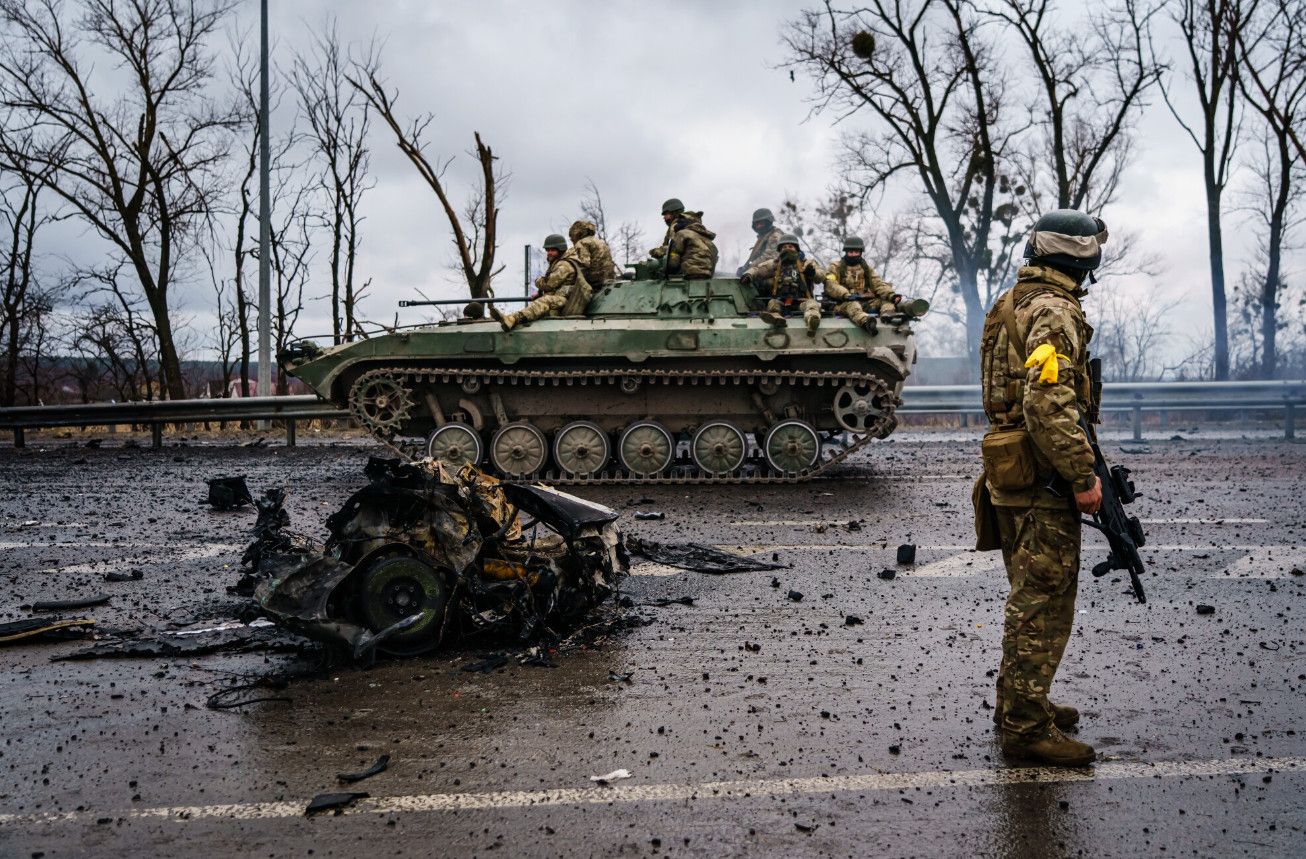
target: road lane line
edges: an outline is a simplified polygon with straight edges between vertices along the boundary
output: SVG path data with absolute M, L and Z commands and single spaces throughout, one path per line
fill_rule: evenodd
M 723 799 L 773 799 L 801 795 L 996 786 L 1036 783 L 1058 783 L 1153 779 L 1203 778 L 1267 773 L 1306 772 L 1306 757 L 1283 757 L 1154 762 L 1106 762 L 1089 769 L 1043 767 L 858 774 L 801 778 L 773 778 L 681 784 L 618 785 L 609 787 L 562 788 L 541 790 L 419 794 L 376 797 L 359 801 L 343 814 L 384 814 L 515 809 L 555 806 Z M 28 824 L 89 823 L 106 818 L 127 821 L 261 820 L 303 817 L 307 802 L 279 802 L 133 808 L 114 811 L 84 811 L 37 813 L 0 813 L 0 826 Z
M 37 573 L 83 573 L 121 571 L 126 568 L 142 566 L 152 566 L 212 558 L 238 550 L 242 547 L 226 544 L 208 544 L 195 547 L 177 548 L 173 546 L 171 551 L 145 556 L 137 556 L 94 562 L 89 562 L 49 568 L 38 570 Z

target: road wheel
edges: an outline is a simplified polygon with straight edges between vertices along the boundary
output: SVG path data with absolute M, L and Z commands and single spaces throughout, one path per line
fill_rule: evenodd
M 630 425 L 623 431 L 618 444 L 618 457 L 623 467 L 638 477 L 651 477 L 659 475 L 669 467 L 675 455 L 675 439 L 663 425 L 652 421 L 640 421 Z
M 364 625 L 374 633 L 379 633 L 407 617 L 420 613 L 424 618 L 411 627 L 388 637 L 378 647 L 381 651 L 398 656 L 410 656 L 431 651 L 439 645 L 450 590 L 449 577 L 422 560 L 406 555 L 395 555 L 376 560 L 369 565 L 359 581 L 357 607 Z
M 456 471 L 467 465 L 477 465 L 481 460 L 483 451 L 481 438 L 474 428 L 465 424 L 454 422 L 444 425 L 434 430 L 429 437 L 427 450 L 430 457 L 443 463 L 447 468 Z
M 576 421 L 565 426 L 556 434 L 553 445 L 554 460 L 566 474 L 573 477 L 588 477 L 599 473 L 606 466 L 611 454 L 611 443 L 607 433 L 596 424 L 586 421 Z
M 694 462 L 703 471 L 712 475 L 725 475 L 736 471 L 742 464 L 747 452 L 747 441 L 743 432 L 733 425 L 724 421 L 714 421 L 703 425 L 694 435 L 691 446 L 691 450 Z
M 548 456 L 548 444 L 544 433 L 528 421 L 520 421 L 507 424 L 499 428 L 494 435 L 490 449 L 490 460 L 499 471 L 510 478 L 519 479 L 535 475 L 543 468 Z
M 768 464 L 774 469 L 788 475 L 797 474 L 810 470 L 817 462 L 821 448 L 819 434 L 811 425 L 801 420 L 792 419 L 777 423 L 768 432 L 763 443 L 763 451 Z

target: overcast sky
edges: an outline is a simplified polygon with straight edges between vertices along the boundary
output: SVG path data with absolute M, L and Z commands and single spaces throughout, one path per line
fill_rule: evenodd
M 703 211 L 727 259 L 752 243 L 748 220 L 755 206 L 776 206 L 787 194 L 814 200 L 830 185 L 838 133 L 828 116 L 809 117 L 810 82 L 776 67 L 783 59 L 778 30 L 803 4 L 773 0 L 626 2 L 516 2 L 436 3 L 414 0 L 270 0 L 275 61 L 288 67 L 291 51 L 335 16 L 344 39 L 384 41 L 384 76 L 400 92 L 397 108 L 404 117 L 431 110 L 429 152 L 460 155 L 449 175 L 455 194 L 465 190 L 476 164 L 465 152 L 479 130 L 513 176 L 500 221 L 501 294 L 520 294 L 522 247 L 571 222 L 588 178 L 604 195 L 610 224 L 637 219 L 645 228 L 650 247 L 661 234 L 660 203 L 672 195 Z M 1161 256 L 1166 272 L 1160 283 L 1122 285 L 1141 300 L 1183 299 L 1178 330 L 1194 333 L 1211 327 L 1200 158 L 1157 95 L 1140 123 L 1137 154 L 1115 204 L 1102 214 L 1112 227 L 1134 230 Z M 448 225 L 434 198 L 378 122 L 372 138 L 376 187 L 367 194 L 359 271 L 374 282 L 363 314 L 371 319 L 391 320 L 398 300 L 422 290 L 433 297 L 456 297 L 463 292 L 447 271 L 452 256 Z M 1236 212 L 1227 217 L 1228 281 L 1234 283 L 1251 249 L 1251 232 Z M 210 300 L 207 287 L 195 287 L 177 303 L 201 323 Z M 299 329 L 306 334 L 329 329 L 325 304 L 311 304 Z M 258 3 L 244 0 L 233 25 L 256 35 Z M 312 291 L 325 295 L 327 283 L 319 277 Z

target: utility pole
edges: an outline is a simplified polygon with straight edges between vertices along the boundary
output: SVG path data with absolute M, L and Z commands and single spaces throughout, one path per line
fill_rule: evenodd
M 260 105 L 259 109 L 260 209 L 259 265 L 258 374 L 257 388 L 259 397 L 272 395 L 270 306 L 271 302 L 270 254 L 270 222 L 271 212 L 270 189 L 269 76 L 268 22 L 268 0 L 261 0 Z M 268 420 L 259 421 L 259 429 L 268 429 Z

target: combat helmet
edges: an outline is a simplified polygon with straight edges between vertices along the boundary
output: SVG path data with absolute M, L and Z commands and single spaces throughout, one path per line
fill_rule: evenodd
M 550 234 L 544 241 L 542 246 L 545 250 L 552 249 L 556 249 L 560 251 L 566 251 L 568 246 L 566 238 L 559 234 Z
M 593 222 L 586 220 L 577 220 L 570 226 L 568 236 L 573 243 L 577 242 L 584 238 L 595 235 L 597 228 Z
M 1091 271 L 1099 267 L 1101 260 L 1101 246 L 1107 241 L 1108 233 L 1105 222 L 1074 209 L 1059 209 L 1040 216 L 1034 226 L 1024 250 L 1024 256 L 1032 262 L 1041 262 L 1068 269 Z
M 777 248 L 787 244 L 792 244 L 796 248 L 801 248 L 799 237 L 793 234 L 783 234 L 777 242 Z
M 679 214 L 685 212 L 685 206 L 682 201 L 677 198 L 670 198 L 663 203 L 661 211 L 662 215 L 671 214 Z
M 759 208 L 754 211 L 751 222 L 755 223 L 760 221 L 764 221 L 773 224 L 775 219 L 772 211 L 768 208 Z
M 862 238 L 855 236 L 846 236 L 843 242 L 843 249 L 845 252 L 851 250 L 865 251 L 865 243 Z

